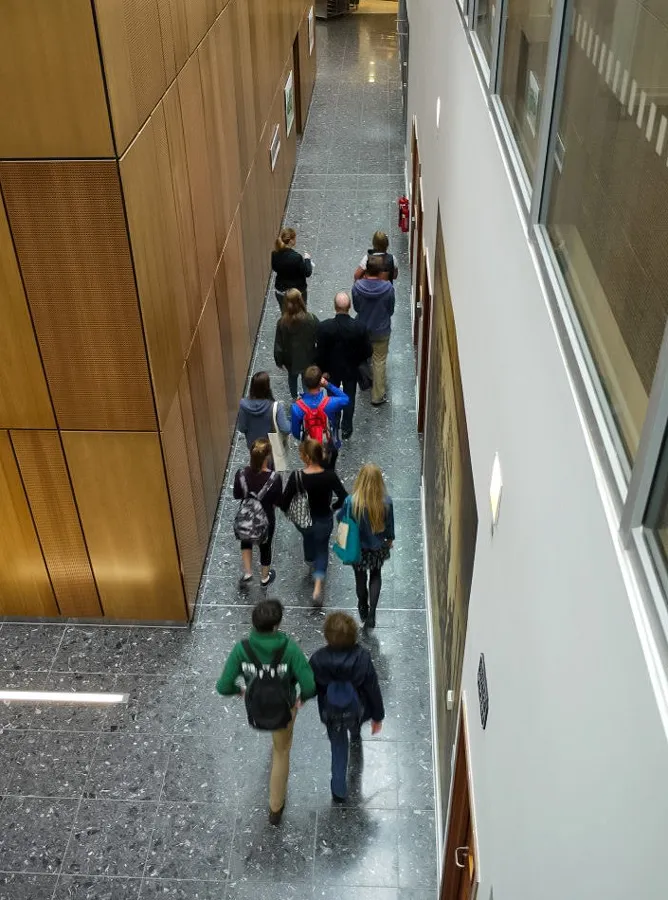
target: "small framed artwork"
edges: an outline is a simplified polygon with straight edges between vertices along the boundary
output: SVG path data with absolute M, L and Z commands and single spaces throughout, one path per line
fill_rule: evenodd
M 529 71 L 527 96 L 526 101 L 526 121 L 533 137 L 536 137 L 540 97 L 540 86 L 537 77 L 533 71 Z
M 279 125 L 276 123 L 272 136 L 270 147 L 270 151 L 271 171 L 275 171 L 276 164 L 280 149 L 280 132 Z
M 308 17 L 308 28 L 309 50 L 309 55 L 312 55 L 315 43 L 315 25 L 314 8 L 312 5 L 309 10 Z
M 291 70 L 287 79 L 284 90 L 286 129 L 286 136 L 290 135 L 294 123 L 295 115 L 294 84 L 293 71 Z

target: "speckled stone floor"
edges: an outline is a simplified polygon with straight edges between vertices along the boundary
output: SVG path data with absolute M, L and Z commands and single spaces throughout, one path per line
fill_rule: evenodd
M 387 710 L 384 732 L 373 740 L 365 730 L 362 755 L 351 766 L 351 796 L 346 806 L 333 808 L 329 791 L 329 747 L 312 702 L 299 714 L 295 730 L 287 808 L 280 828 L 269 827 L 266 816 L 270 742 L 247 727 L 240 702 L 218 698 L 213 686 L 227 652 L 246 632 L 257 589 L 239 590 L 239 552 L 230 527 L 235 508 L 226 482 L 194 626 L 190 630 L 66 625 L 4 624 L 0 629 L 0 684 L 13 688 L 121 690 L 130 694 L 130 705 L 113 710 L 0 706 L 0 900 L 133 900 L 159 897 L 182 900 L 431 900 L 436 894 L 432 764 L 419 493 L 420 463 L 415 414 L 414 364 L 410 333 L 407 243 L 396 227 L 396 197 L 403 192 L 403 144 L 396 24 L 392 16 L 358 14 L 317 24 L 319 51 L 318 80 L 306 133 L 300 151 L 286 221 L 297 229 L 299 247 L 312 252 L 316 268 L 309 289 L 309 307 L 321 317 L 330 315 L 334 291 L 351 287 L 352 273 L 376 228 L 387 230 L 401 270 L 388 369 L 390 403 L 373 409 L 366 394 L 358 399 L 354 436 L 341 453 L 338 471 L 348 487 L 361 463 L 372 459 L 381 465 L 395 503 L 397 538 L 391 561 L 385 566 L 377 629 L 364 638 L 379 672 Z M 322 643 L 323 614 L 311 611 L 295 530 L 281 519 L 274 548 L 278 579 L 269 593 L 286 603 L 285 629 L 300 641 L 307 655 Z M 271 291 L 256 351 L 255 367 L 271 371 L 276 395 L 288 400 L 287 380 L 274 369 L 271 350 L 277 310 Z M 355 608 L 352 572 L 332 561 L 327 588 L 327 608 Z M 245 445 L 236 441 L 230 471 L 247 460 Z

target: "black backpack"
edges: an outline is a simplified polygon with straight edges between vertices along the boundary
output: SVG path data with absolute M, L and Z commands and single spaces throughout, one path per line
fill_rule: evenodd
M 357 691 L 352 683 L 348 681 L 342 682 L 333 681 L 327 686 L 321 719 L 328 729 L 357 731 L 361 723 L 363 710 L 361 701 Z
M 275 481 L 276 473 L 272 472 L 269 478 L 257 494 L 249 492 L 245 476 L 242 470 L 240 474 L 240 483 L 244 493 L 244 497 L 241 501 L 233 523 L 233 528 L 235 536 L 238 540 L 261 544 L 266 540 L 269 528 L 269 521 L 261 501 Z
M 245 693 L 245 702 L 249 725 L 257 730 L 274 731 L 285 728 L 292 720 L 291 688 L 287 672 L 287 666 L 281 662 L 288 643 L 288 639 L 274 654 L 271 661 L 268 665 L 260 662 L 247 639 L 242 642 L 243 648 L 253 668 L 253 674 Z

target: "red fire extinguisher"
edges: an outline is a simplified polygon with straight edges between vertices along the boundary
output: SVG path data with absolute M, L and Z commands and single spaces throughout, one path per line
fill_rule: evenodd
M 398 208 L 399 212 L 398 217 L 398 225 L 402 232 L 406 233 L 409 231 L 410 213 L 409 199 L 405 196 L 401 196 L 398 200 Z

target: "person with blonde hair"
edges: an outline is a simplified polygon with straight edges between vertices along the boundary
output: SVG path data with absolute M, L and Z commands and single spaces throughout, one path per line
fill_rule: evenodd
M 369 463 L 362 466 L 357 476 L 352 493 L 338 515 L 339 520 L 347 510 L 359 527 L 361 550 L 361 560 L 354 565 L 358 609 L 361 621 L 369 628 L 374 628 L 376 623 L 376 611 L 382 585 L 381 568 L 389 557 L 395 536 L 393 502 L 386 490 L 381 470 L 377 465 Z
M 313 272 L 313 266 L 310 254 L 306 253 L 302 256 L 295 248 L 297 237 L 295 230 L 289 227 L 282 229 L 275 243 L 275 247 L 271 257 L 272 270 L 276 273 L 275 288 L 276 297 L 280 307 L 282 308 L 285 292 L 293 287 L 301 292 L 305 305 L 307 302 L 307 280 Z
M 395 258 L 392 254 L 388 252 L 389 242 L 388 235 L 384 232 L 379 230 L 374 233 L 372 240 L 372 246 L 363 257 L 354 274 L 354 280 L 356 281 L 364 277 L 367 269 L 367 264 L 370 257 L 377 257 L 382 258 L 383 264 L 383 269 L 388 281 L 393 282 L 398 276 L 398 269 Z
M 306 369 L 314 363 L 316 352 L 316 332 L 319 321 L 314 314 L 307 312 L 301 291 L 291 288 L 285 292 L 282 310 L 282 315 L 276 326 L 274 346 L 274 359 L 278 368 L 287 368 L 289 388 L 293 401 L 299 396 L 299 378 Z
M 272 555 L 272 544 L 275 527 L 275 507 L 281 504 L 283 487 L 281 476 L 270 468 L 272 449 L 268 439 L 264 438 L 253 441 L 250 453 L 250 464 L 236 473 L 233 490 L 234 498 L 243 502 L 253 497 L 259 502 L 266 517 L 265 529 L 259 544 L 261 571 L 261 587 L 266 588 L 276 579 L 276 571 L 271 567 Z M 241 538 L 240 542 L 242 561 L 244 572 L 241 579 L 241 586 L 247 585 L 253 580 L 252 561 L 253 540 Z
M 360 727 L 365 722 L 371 720 L 371 735 L 381 732 L 385 711 L 378 679 L 369 651 L 358 643 L 358 630 L 354 619 L 345 612 L 333 612 L 328 615 L 324 624 L 324 634 L 327 645 L 316 651 L 310 659 L 310 665 L 314 675 L 320 718 L 326 727 L 331 746 L 331 791 L 334 802 L 343 803 L 347 798 L 347 773 L 349 749 L 349 739 L 356 743 L 360 741 Z

